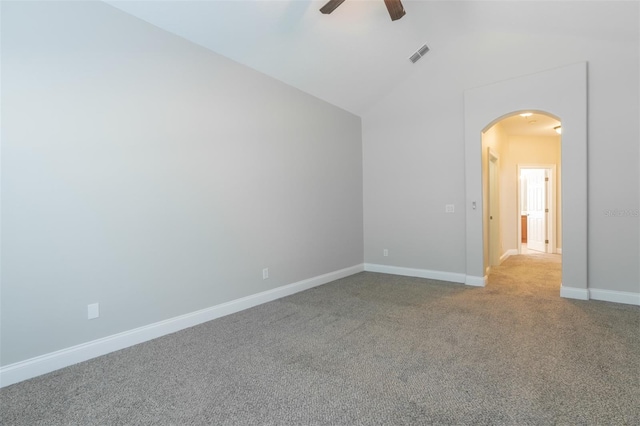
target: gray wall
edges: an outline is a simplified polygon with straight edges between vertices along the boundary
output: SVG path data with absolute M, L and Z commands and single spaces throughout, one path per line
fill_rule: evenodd
M 1 362 L 2 366 L 354 265 L 363 263 L 362 155 L 360 118 L 100 3 L 2 3 L 2 212 Z M 100 319 L 87 321 L 87 304 L 100 302 Z M 264 267 L 270 268 L 270 279 L 261 279 Z
M 438 2 L 437 12 L 444 17 L 451 16 L 449 33 L 433 31 L 427 39 L 432 51 L 415 65 L 415 73 L 363 114 L 365 263 L 465 274 L 465 218 L 464 93 L 467 89 L 584 61 L 588 61 L 588 276 L 590 288 L 640 293 L 640 278 L 638 268 L 640 227 L 637 216 L 613 217 L 604 214 L 608 209 L 638 209 L 640 203 L 638 183 L 639 117 L 639 81 L 638 2 L 467 2 L 461 14 L 459 2 Z M 456 214 L 445 214 L 445 204 L 456 204 Z M 602 20 L 616 23 L 616 29 L 601 29 Z M 428 8 L 431 2 L 411 6 Z M 389 249 L 389 257 L 383 257 L 383 248 Z

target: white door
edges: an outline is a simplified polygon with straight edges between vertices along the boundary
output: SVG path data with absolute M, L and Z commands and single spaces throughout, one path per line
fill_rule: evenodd
M 546 252 L 547 236 L 547 207 L 546 203 L 547 197 L 547 190 L 546 185 L 547 183 L 546 170 L 542 169 L 528 169 L 522 171 L 524 179 L 526 179 L 526 189 L 527 227 L 527 248 L 536 251 Z

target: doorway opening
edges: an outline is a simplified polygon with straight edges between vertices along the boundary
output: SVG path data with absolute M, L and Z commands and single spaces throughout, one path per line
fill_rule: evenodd
M 516 112 L 531 108 L 552 113 L 556 117 L 562 117 L 562 159 L 560 168 L 562 176 L 562 213 L 563 222 L 562 255 L 562 285 L 559 296 L 584 300 L 589 300 L 587 257 L 588 252 L 587 197 L 587 62 L 579 62 L 548 70 L 506 79 L 482 86 L 466 89 L 464 93 L 465 187 L 466 212 L 465 253 L 465 284 L 473 286 L 485 286 L 488 279 L 484 265 L 483 246 L 483 214 L 484 209 L 482 169 L 485 159 L 479 138 L 487 129 L 487 123 L 493 123 Z M 501 205 L 505 202 L 501 196 Z
M 482 176 L 484 269 L 485 275 L 491 283 L 492 270 L 499 267 L 511 256 L 531 256 L 550 255 L 555 257 L 553 268 L 557 269 L 561 260 L 562 244 L 561 185 L 561 138 L 559 130 L 561 126 L 559 118 L 547 112 L 525 110 L 511 113 L 492 121 L 482 132 Z M 557 292 L 561 285 L 561 277 L 554 285 Z M 539 268 L 544 268 L 546 263 L 542 262 Z
M 556 183 L 556 164 L 549 165 L 518 165 L 518 176 L 519 180 L 518 191 L 518 202 L 520 218 L 518 222 L 518 254 L 529 254 L 529 252 L 554 254 L 561 253 L 561 249 L 558 245 L 557 231 L 561 228 L 561 224 L 558 220 L 557 208 L 558 204 L 556 194 L 558 190 Z

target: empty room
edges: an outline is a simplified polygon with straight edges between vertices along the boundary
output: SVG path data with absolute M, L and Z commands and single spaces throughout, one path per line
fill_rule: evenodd
M 202 424 L 233 425 L 506 424 L 640 424 L 640 1 L 198 0 L 152 1 L 0 1 L 0 425 Z

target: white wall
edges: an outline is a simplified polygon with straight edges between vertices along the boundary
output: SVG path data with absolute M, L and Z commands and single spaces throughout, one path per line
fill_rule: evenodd
M 1 364 L 5 365 L 355 265 L 363 263 L 362 159 L 360 118 L 165 32 L 100 2 L 2 2 L 2 235 Z M 87 303 L 100 302 L 100 318 L 87 321 Z M 271 277 L 263 282 L 262 271 L 267 266 Z
M 604 210 L 617 208 L 638 209 L 639 75 L 638 2 L 428 2 L 434 10 L 450 16 L 455 8 L 461 20 L 449 22 L 456 29 L 447 37 L 432 33 L 429 54 L 415 65 L 416 72 L 363 115 L 365 231 L 365 263 L 466 274 L 465 239 L 465 175 L 463 94 L 467 89 L 584 61 L 588 62 L 588 281 L 589 288 L 639 293 L 640 289 L 637 262 L 639 256 L 639 223 L 637 217 L 607 217 Z M 598 24 L 603 19 L 616 23 L 616 30 L 601 30 Z M 456 204 L 456 214 L 444 214 L 444 204 Z M 382 257 L 382 248 L 389 248 L 390 257 Z

